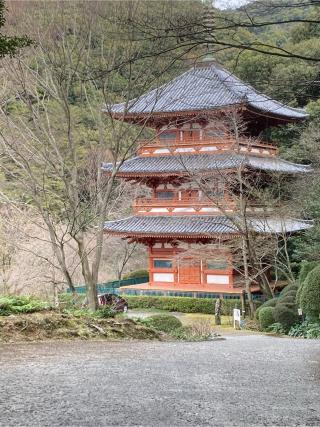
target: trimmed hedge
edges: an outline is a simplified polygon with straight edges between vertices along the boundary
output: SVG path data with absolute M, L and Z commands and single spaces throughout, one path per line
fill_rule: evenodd
M 275 309 L 273 308 L 275 307 L 262 307 L 259 311 L 259 320 L 261 328 L 265 330 L 266 329 L 270 326 L 275 323 L 275 319 L 273 313 Z
M 267 307 L 275 307 L 276 304 L 278 300 L 277 298 L 273 298 L 271 299 L 270 299 L 265 302 L 257 309 L 255 315 L 257 320 L 258 319 L 259 321 L 259 314 L 261 309 Z
M 303 261 L 301 264 L 301 266 L 298 278 L 299 279 L 299 283 L 302 284 L 305 280 L 307 276 L 313 269 L 319 265 L 319 262 L 317 261 L 313 261 L 307 262 L 309 261 Z
M 145 277 L 149 276 L 149 274 L 148 270 L 144 269 L 139 269 L 141 270 L 136 270 L 126 274 L 123 277 L 123 279 L 131 279 Z
M 299 287 L 299 284 L 297 283 L 293 283 L 295 284 L 291 284 L 284 287 L 280 293 L 280 297 L 288 296 L 286 295 L 288 294 L 296 294 L 297 291 Z
M 297 323 L 298 323 L 299 319 L 298 315 L 297 310 L 296 308 L 292 308 L 285 304 L 283 304 L 279 302 L 273 310 L 273 315 L 276 322 L 281 324 L 286 330 L 289 330 L 291 326 L 292 326 Z
M 320 265 L 319 265 L 311 271 L 307 276 L 302 286 L 300 294 L 299 293 L 301 307 L 310 319 L 315 320 L 319 320 L 320 312 Z
M 150 309 L 151 308 L 165 310 L 174 312 L 174 311 L 186 313 L 193 313 L 214 314 L 215 310 L 215 299 L 203 298 L 179 297 L 153 296 L 138 296 L 122 295 L 128 302 L 130 308 Z M 237 299 L 224 299 L 222 302 L 222 315 L 232 315 L 233 308 L 241 308 L 241 302 Z

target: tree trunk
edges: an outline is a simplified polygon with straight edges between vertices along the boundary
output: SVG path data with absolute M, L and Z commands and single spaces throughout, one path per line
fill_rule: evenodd
M 252 320 L 255 311 L 255 307 L 253 301 L 250 285 L 251 285 L 251 282 L 249 274 L 249 270 L 247 252 L 247 243 L 245 238 L 243 235 L 242 240 L 242 252 L 243 258 L 244 272 L 245 290 L 248 297 L 249 308 L 250 310 L 249 316 Z
M 91 280 L 88 282 L 86 282 L 87 297 L 88 303 L 88 308 L 93 311 L 96 311 L 98 307 L 98 301 L 96 284 Z

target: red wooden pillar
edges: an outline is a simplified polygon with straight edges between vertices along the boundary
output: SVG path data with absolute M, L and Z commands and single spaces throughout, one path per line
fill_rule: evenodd
M 153 259 L 152 246 L 149 246 L 148 252 L 149 258 L 149 281 L 150 285 L 153 285 Z

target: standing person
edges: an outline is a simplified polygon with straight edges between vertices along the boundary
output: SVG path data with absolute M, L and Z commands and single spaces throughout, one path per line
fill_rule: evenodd
M 220 298 L 217 298 L 216 302 L 215 303 L 215 325 L 221 325 L 221 312 L 222 302 Z

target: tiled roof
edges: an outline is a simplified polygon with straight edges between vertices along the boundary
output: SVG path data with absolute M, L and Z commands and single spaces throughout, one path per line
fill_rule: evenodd
M 115 113 L 138 114 L 142 114 L 196 111 L 215 109 L 235 105 L 246 105 L 260 111 L 274 115 L 292 119 L 303 119 L 307 117 L 305 110 L 289 107 L 262 94 L 257 91 L 251 86 L 242 82 L 242 81 L 220 66 L 215 64 L 207 67 L 193 68 L 166 84 L 141 96 L 129 102 L 127 108 L 124 103 L 111 105 L 111 111 Z
M 217 170 L 237 168 L 242 166 L 265 171 L 272 171 L 282 173 L 299 173 L 311 171 L 310 166 L 296 164 L 274 157 L 261 157 L 242 154 L 230 153 L 222 153 L 220 154 L 211 154 L 175 155 L 157 156 L 135 157 L 124 162 L 119 169 L 119 175 L 143 175 L 172 174 L 172 175 L 184 173 L 207 172 Z M 107 172 L 112 170 L 112 163 L 103 163 L 102 168 Z
M 238 234 L 238 229 L 236 225 L 232 220 L 225 216 L 205 216 L 134 216 L 119 220 L 106 222 L 105 227 L 105 232 L 116 235 L 133 236 L 141 235 L 147 237 L 155 237 L 161 235 L 169 235 L 175 237 L 187 237 L 200 236 L 206 238 L 222 234 Z M 252 218 L 250 221 L 252 229 L 260 233 L 288 233 L 307 229 L 312 227 L 312 223 L 308 221 L 289 219 L 284 220 L 275 218 L 266 219 Z

